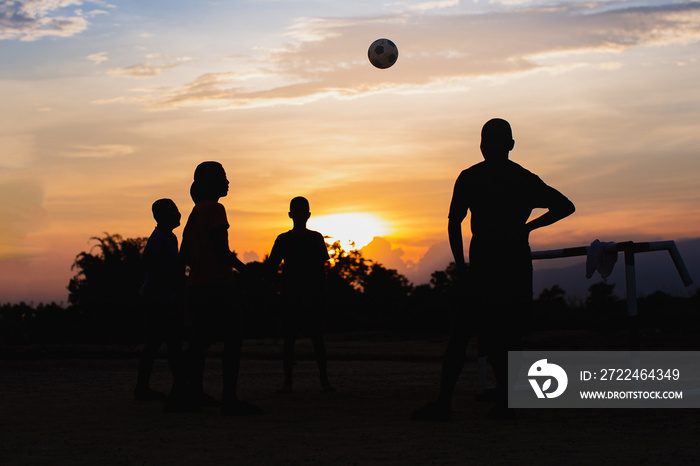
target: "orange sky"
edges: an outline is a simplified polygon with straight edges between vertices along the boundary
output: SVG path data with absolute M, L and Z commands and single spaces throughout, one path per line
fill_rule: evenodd
M 366 255 L 421 282 L 450 262 L 445 222 L 453 183 L 461 170 L 479 161 L 479 131 L 484 122 L 497 115 L 512 122 L 516 144 L 512 158 L 567 195 L 578 206 L 575 216 L 531 236 L 533 249 L 584 245 L 597 238 L 607 241 L 677 239 L 700 236 L 700 189 L 698 183 L 700 140 L 700 7 L 697 2 L 608 2 L 604 4 L 519 2 L 464 3 L 457 1 L 396 3 L 390 6 L 367 3 L 312 5 L 304 2 L 251 3 L 239 11 L 234 6 L 209 4 L 195 13 L 176 2 L 164 12 L 137 2 L 119 3 L 67 1 L 62 3 L 43 1 L 15 3 L 15 15 L 27 21 L 0 25 L 0 53 L 5 63 L 0 74 L 1 121 L 0 130 L 0 301 L 65 300 L 74 256 L 90 247 L 89 238 L 105 232 L 146 237 L 154 227 L 149 208 L 154 199 L 172 197 L 186 218 L 192 206 L 188 193 L 194 167 L 203 160 L 219 160 L 228 172 L 232 191 L 223 201 L 231 222 L 230 243 L 244 259 L 263 258 L 278 234 L 292 226 L 287 214 L 289 199 L 300 194 L 310 199 L 313 219 L 330 215 L 361 214 L 372 216 L 380 225 L 365 224 L 363 235 L 382 237 L 365 249 Z M 366 59 L 367 46 L 378 37 L 390 37 L 400 48 L 399 62 L 387 71 L 373 68 Z M 349 226 L 362 225 L 361 217 L 349 217 Z

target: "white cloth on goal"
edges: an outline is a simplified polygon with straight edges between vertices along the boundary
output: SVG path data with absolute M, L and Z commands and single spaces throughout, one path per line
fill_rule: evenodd
M 591 278 L 596 270 L 598 271 L 603 279 L 607 278 L 612 272 L 617 259 L 618 254 L 617 247 L 615 242 L 601 242 L 597 239 L 592 242 L 588 249 L 586 264 L 586 278 Z

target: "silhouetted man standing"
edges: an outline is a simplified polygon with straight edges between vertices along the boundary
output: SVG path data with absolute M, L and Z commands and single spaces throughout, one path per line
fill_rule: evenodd
M 446 420 L 450 418 L 452 393 L 463 367 L 467 344 L 472 334 L 477 333 L 495 372 L 498 386 L 502 389 L 492 413 L 495 417 L 505 414 L 507 407 L 507 352 L 520 349 L 520 333 L 532 299 L 532 265 L 528 238 L 531 231 L 554 223 L 572 214 L 575 209 L 573 203 L 557 190 L 545 184 L 541 179 L 507 158 L 514 145 L 510 124 L 503 119 L 492 119 L 483 126 L 480 149 L 485 160 L 461 172 L 456 182 L 450 207 L 448 229 L 450 244 L 456 265 L 463 273 L 467 272 L 463 249 L 462 222 L 470 211 L 472 236 L 469 251 L 467 303 L 448 345 L 443 361 L 439 399 L 415 411 L 412 418 L 419 420 Z M 543 215 L 528 221 L 534 208 L 549 209 Z

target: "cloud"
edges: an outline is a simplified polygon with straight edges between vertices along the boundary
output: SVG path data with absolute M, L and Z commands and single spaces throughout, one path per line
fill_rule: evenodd
M 195 60 L 190 57 L 180 57 L 172 58 L 167 55 L 155 54 L 151 54 L 146 57 L 153 60 L 151 61 L 137 64 L 122 68 L 114 68 L 109 70 L 109 73 L 115 75 L 122 75 L 137 78 L 144 78 L 156 76 L 183 64 Z
M 75 13 L 80 16 L 85 16 L 91 18 L 101 15 L 109 14 L 109 12 L 105 10 L 101 10 L 97 9 L 88 11 L 83 11 L 82 9 L 78 9 L 74 11 L 76 12 Z M 114 8 L 115 7 L 110 5 L 110 7 Z
M 260 260 L 260 256 L 254 251 L 244 251 L 243 256 L 242 254 L 243 260 L 243 262 L 247 263 L 254 262 L 259 262 Z
M 431 246 L 421 258 L 417 264 L 409 271 L 408 276 L 413 283 L 418 284 L 429 283 L 432 273 L 436 271 L 441 271 L 446 269 L 450 263 L 454 262 L 448 241 L 437 243 Z
M 378 263 L 387 268 L 394 269 L 402 273 L 406 272 L 407 266 L 403 259 L 404 252 L 401 248 L 393 247 L 391 243 L 386 239 L 381 237 L 375 237 L 372 241 L 360 250 L 364 257 Z
M 146 103 L 151 107 L 170 108 L 197 105 L 224 109 L 278 105 L 298 105 L 327 98 L 354 99 L 381 93 L 444 92 L 449 89 L 460 90 L 465 88 L 465 80 L 542 70 L 567 72 L 581 66 L 600 66 L 599 57 L 587 64 L 589 53 L 619 53 L 634 47 L 692 43 L 700 41 L 700 2 L 649 7 L 625 8 L 624 3 L 608 3 L 603 11 L 588 3 L 564 4 L 543 7 L 523 6 L 480 14 L 427 15 L 423 13 L 405 13 L 369 18 L 299 18 L 286 33 L 294 42 L 259 56 L 256 71 L 260 79 L 247 80 L 244 86 L 239 73 L 227 72 L 207 73 L 187 84 L 166 89 L 154 89 Z M 398 44 L 400 52 L 399 62 L 391 70 L 379 71 L 368 65 L 365 50 L 379 27 Z M 159 66 L 142 64 L 114 72 L 138 76 L 153 75 L 175 64 L 165 62 Z M 562 59 L 572 55 L 578 60 L 572 65 Z M 436 2 L 429 5 L 451 6 L 451 2 Z
M 408 8 L 415 11 L 427 11 L 437 9 L 449 8 L 458 6 L 460 2 L 459 0 L 436 0 L 438 1 L 433 1 L 421 3 L 413 5 Z
M 3 201 L 0 205 L 0 217 L 2 221 L 0 225 L 0 259 L 15 259 L 22 258 L 34 252 L 34 247 L 26 242 L 26 235 L 43 230 L 47 222 L 46 212 L 43 207 L 44 193 L 43 187 L 35 182 L 28 180 L 14 180 L 10 181 L 0 182 L 0 197 Z
M 46 37 L 71 37 L 84 31 L 88 26 L 87 18 L 94 16 L 95 11 L 84 12 L 83 10 L 65 11 L 68 7 L 82 5 L 83 1 L 77 0 L 15 0 L 0 3 L 0 40 L 7 40 L 18 39 L 22 41 L 34 41 Z M 99 13 L 106 13 L 100 10 Z
M 375 237 L 373 241 L 360 250 L 364 257 L 382 265 L 386 268 L 394 269 L 405 276 L 413 283 L 417 285 L 429 283 L 432 273 L 446 269 L 453 260 L 448 242 L 441 242 L 431 245 L 417 263 L 404 260 L 404 252 L 402 248 L 394 246 L 391 242 L 384 238 L 380 237 Z
M 133 103 L 138 102 L 141 100 L 135 97 L 129 98 L 122 96 L 112 98 L 104 99 L 96 99 L 91 101 L 90 103 L 96 105 L 122 104 L 127 103 Z
M 112 158 L 125 156 L 133 154 L 135 152 L 135 148 L 129 145 L 111 144 L 103 144 L 101 145 L 76 145 L 69 151 L 63 151 L 62 156 L 69 158 Z
M 92 61 L 96 64 L 100 64 L 101 63 L 110 60 L 107 56 L 108 52 L 97 52 L 99 53 L 92 54 L 87 56 L 86 58 L 91 61 Z
M 35 158 L 36 146 L 36 137 L 32 134 L 16 134 L 11 136 L 0 136 L 0 168 L 7 169 L 13 169 L 24 168 L 30 165 Z

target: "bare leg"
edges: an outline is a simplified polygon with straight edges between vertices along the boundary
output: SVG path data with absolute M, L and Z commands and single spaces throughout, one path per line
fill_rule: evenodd
M 325 345 L 322 334 L 319 333 L 312 336 L 311 339 L 314 346 L 314 351 L 319 371 L 320 382 L 325 392 L 334 392 L 335 390 L 329 383 L 327 372 L 327 358 Z
M 140 354 L 136 388 L 134 394 L 136 400 L 163 400 L 165 395 L 150 389 L 149 384 L 150 378 L 158 350 L 161 345 L 161 339 L 149 338 Z
M 227 405 L 233 404 L 238 401 L 237 390 L 237 385 L 240 366 L 240 360 L 242 345 L 242 336 L 239 328 L 231 338 L 225 341 L 222 359 L 223 385 L 223 389 L 222 404 Z
M 284 338 L 283 353 L 284 386 L 277 393 L 292 393 L 292 377 L 294 360 L 296 337 L 293 331 L 287 331 Z
M 437 400 L 426 405 L 414 411 L 411 417 L 414 420 L 443 421 L 449 420 L 451 416 L 451 406 L 454 390 L 465 363 L 465 358 L 467 346 L 472 335 L 472 331 L 467 329 L 465 325 L 457 325 L 450 339 L 443 358 L 440 383 L 440 392 Z

